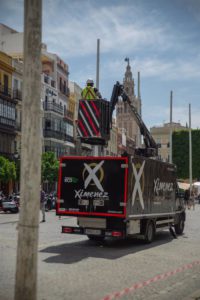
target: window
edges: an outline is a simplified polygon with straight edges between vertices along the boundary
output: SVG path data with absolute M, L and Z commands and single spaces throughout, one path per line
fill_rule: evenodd
M 73 137 L 73 125 L 72 125 L 68 123 L 66 123 L 66 134 L 72 137 Z
M 14 80 L 13 86 L 14 90 L 17 90 L 18 88 L 18 81 L 19 80 L 15 79 Z
M 1 99 L 0 100 L 0 116 L 1 116 L 8 119 L 13 120 L 15 120 L 15 105 L 12 103 L 10 103 Z
M 8 75 L 4 74 L 4 87 L 8 89 Z
M 49 120 L 45 120 L 45 127 L 46 129 L 50 129 L 51 127 L 51 121 Z
M 3 102 L 0 98 L 0 116 L 3 116 Z

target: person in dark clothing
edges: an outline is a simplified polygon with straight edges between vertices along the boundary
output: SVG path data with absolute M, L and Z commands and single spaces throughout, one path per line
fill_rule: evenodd
M 189 204 L 190 192 L 188 188 L 186 191 L 185 189 L 184 198 L 185 207 L 187 207 Z
M 40 196 L 40 209 L 42 212 L 42 216 L 43 218 L 41 222 L 45 222 L 46 221 L 45 218 L 45 193 L 42 189 L 41 187 Z

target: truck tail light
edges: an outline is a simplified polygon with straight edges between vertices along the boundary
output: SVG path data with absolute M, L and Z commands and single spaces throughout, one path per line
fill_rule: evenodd
M 112 236 L 115 237 L 121 237 L 122 236 L 122 232 L 118 231 L 112 231 Z
M 73 232 L 73 228 L 67 227 L 63 227 L 62 232 L 65 233 L 72 233 Z

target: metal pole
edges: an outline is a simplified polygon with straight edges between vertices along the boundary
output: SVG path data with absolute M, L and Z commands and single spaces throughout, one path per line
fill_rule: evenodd
M 96 88 L 99 89 L 99 76 L 100 60 L 100 39 L 97 39 L 97 55 L 96 70 Z
M 170 155 L 169 159 L 170 158 L 169 162 L 172 163 L 173 159 L 172 161 L 172 146 L 173 148 L 172 141 L 172 132 L 173 134 L 172 125 L 172 111 L 173 97 L 173 93 L 171 90 L 170 95 Z
M 37 297 L 37 263 L 38 241 L 38 229 L 39 217 L 40 195 L 41 167 L 41 89 L 41 38 L 42 16 L 42 0 L 24 0 L 24 56 L 23 79 L 22 123 L 21 173 L 20 188 L 21 199 L 20 199 L 21 205 L 18 228 L 18 240 L 17 251 L 16 272 L 15 295 L 15 300 L 35 300 Z
M 192 140 L 191 125 L 191 104 L 189 104 L 189 172 L 190 188 L 190 194 L 191 196 L 192 184 Z
M 141 99 L 140 84 L 140 73 L 138 70 L 138 97 L 139 103 L 138 112 L 140 115 L 141 116 L 142 116 L 141 107 Z M 141 135 L 139 127 L 138 126 L 138 130 L 137 139 L 138 145 L 136 146 L 141 147 Z
M 96 69 L 96 88 L 99 89 L 99 73 L 100 57 L 100 39 L 97 39 L 97 54 Z M 93 155 L 96 156 L 101 156 L 101 147 L 96 145 L 93 148 Z

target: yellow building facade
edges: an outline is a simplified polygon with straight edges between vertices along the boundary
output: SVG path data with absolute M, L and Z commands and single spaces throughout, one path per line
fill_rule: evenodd
M 12 72 L 13 74 L 14 69 L 12 66 L 12 57 L 9 56 L 5 53 L 0 51 L 0 81 L 1 91 L 7 91 L 10 96 L 11 96 L 12 78 Z M 10 91 L 10 95 L 9 93 Z
M 14 69 L 12 66 L 12 58 L 5 53 L 0 51 L 0 155 L 10 160 L 14 160 L 15 139 L 16 135 L 16 102 L 13 98 L 12 85 L 12 76 Z M 12 183 L 11 181 L 8 183 L 1 183 L 0 189 L 7 195 L 12 191 Z

